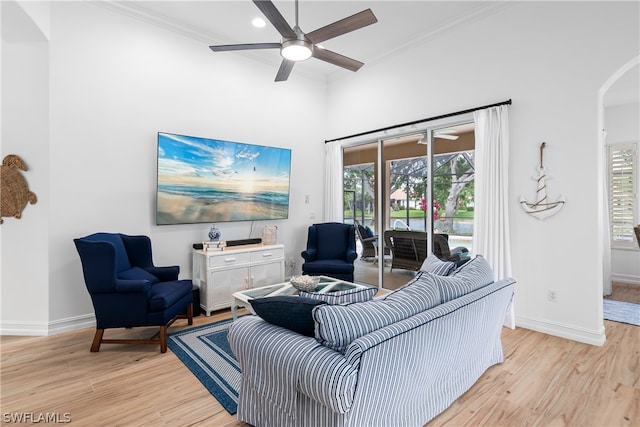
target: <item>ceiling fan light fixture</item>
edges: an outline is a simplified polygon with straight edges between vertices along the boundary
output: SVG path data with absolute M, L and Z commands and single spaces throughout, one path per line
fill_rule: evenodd
M 292 61 L 302 61 L 310 58 L 312 55 L 313 46 L 308 42 L 304 40 L 295 39 L 291 40 L 287 40 L 282 43 L 281 54 L 285 59 Z
M 266 26 L 266 22 L 261 18 L 260 17 L 256 17 L 251 21 L 253 26 L 257 28 L 263 28 Z

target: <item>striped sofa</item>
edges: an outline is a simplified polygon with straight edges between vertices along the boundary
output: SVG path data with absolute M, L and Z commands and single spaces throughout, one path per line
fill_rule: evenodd
M 489 367 L 503 361 L 501 330 L 507 309 L 512 299 L 515 283 L 511 278 L 493 282 L 493 274 L 483 258 L 477 258 L 443 276 L 424 271 L 406 285 L 382 298 L 350 304 L 322 305 L 313 308 L 315 337 L 304 336 L 267 322 L 257 316 L 246 316 L 235 321 L 229 331 L 229 343 L 241 366 L 242 378 L 237 414 L 238 419 L 255 426 L 422 426 L 445 409 L 472 386 Z M 437 270 L 444 271 L 441 264 Z

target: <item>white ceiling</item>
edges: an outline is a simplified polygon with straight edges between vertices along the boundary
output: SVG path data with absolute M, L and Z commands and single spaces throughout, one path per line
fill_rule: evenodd
M 505 6 L 507 2 L 479 1 L 399 1 L 361 0 L 343 1 L 327 0 L 323 1 L 301 0 L 299 4 L 299 25 L 304 32 L 309 32 L 366 9 L 370 8 L 378 19 L 377 23 L 322 43 L 323 47 L 367 64 L 377 61 L 398 50 L 437 36 L 442 32 Z M 254 28 L 251 23 L 254 17 L 264 17 L 251 0 L 222 1 L 218 0 L 174 1 L 112 1 L 101 4 L 146 20 L 155 22 L 202 41 L 205 45 L 247 43 L 280 42 L 282 37 L 269 23 L 262 29 Z M 317 77 L 323 78 L 351 72 L 316 59 L 312 58 L 295 65 L 293 73 L 301 72 Z M 230 55 L 247 55 L 273 65 L 274 77 L 281 60 L 278 49 L 269 50 L 210 53 L 222 57 Z M 292 0 L 273 0 L 274 5 L 292 27 L 295 22 L 295 6 Z
M 299 0 L 299 25 L 304 32 L 309 32 L 366 9 L 370 8 L 378 19 L 377 23 L 321 43 L 325 48 L 368 64 L 374 63 L 397 51 L 437 37 L 446 31 L 516 3 L 512 1 L 444 1 L 422 0 L 401 1 L 379 0 Z M 236 55 L 245 55 L 272 65 L 274 78 L 282 58 L 277 49 L 212 53 L 208 45 L 221 44 L 281 42 L 281 35 L 268 23 L 262 30 L 251 25 L 252 18 L 263 16 L 251 0 L 195 0 L 191 1 L 161 0 L 104 0 L 93 2 L 165 27 L 201 41 L 204 49 L 221 58 Z M 605 105 L 615 105 L 638 102 L 640 97 L 640 78 L 638 72 L 638 66 L 632 71 L 623 77 L 610 89 L 605 98 Z M 319 60 L 312 58 L 296 64 L 291 75 L 301 73 L 311 77 L 327 79 L 351 72 Z M 273 0 L 274 5 L 292 27 L 295 21 L 295 8 L 293 0 Z

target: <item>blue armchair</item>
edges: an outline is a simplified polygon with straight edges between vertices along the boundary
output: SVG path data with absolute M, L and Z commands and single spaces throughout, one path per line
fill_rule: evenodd
M 313 276 L 324 275 L 352 282 L 354 278 L 354 262 L 357 257 L 355 242 L 355 229 L 353 225 L 334 222 L 311 225 L 308 230 L 307 249 L 301 253 L 305 261 L 302 266 L 302 273 Z
M 150 239 L 146 236 L 131 236 L 115 233 L 98 233 L 73 240 L 80 256 L 85 283 L 91 297 L 96 317 L 96 331 L 91 348 L 92 353 L 99 351 L 101 343 L 134 344 L 160 344 L 161 353 L 165 353 L 167 349 L 167 328 L 178 318 L 187 318 L 189 326 L 193 324 L 192 289 L 192 280 L 178 280 L 179 266 L 157 267 L 153 265 Z M 139 326 L 160 326 L 159 339 L 152 338 L 147 340 L 137 339 L 103 339 L 105 328 L 129 328 Z

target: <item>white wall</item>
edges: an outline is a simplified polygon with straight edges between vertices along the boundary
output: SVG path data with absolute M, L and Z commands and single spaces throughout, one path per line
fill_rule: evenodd
M 597 126 L 597 91 L 617 69 L 639 53 L 639 3 L 545 2 L 525 2 L 506 7 L 459 30 L 452 31 L 378 63 L 368 64 L 357 73 L 333 82 L 329 89 L 329 114 L 330 138 L 488 104 L 511 98 L 514 102 L 510 109 L 511 170 L 509 176 L 513 275 L 518 282 L 515 303 L 516 321 L 520 326 L 599 345 L 605 337 L 602 316 L 602 256 L 597 237 L 602 229 L 598 195 L 602 190 L 598 167 L 600 160 Z M 542 222 L 525 214 L 518 205 L 520 195 L 531 198 L 535 195 L 535 175 L 539 157 L 539 144 L 547 142 L 545 165 L 550 178 L 547 183 L 551 200 L 561 194 L 567 197 L 567 204 L 560 213 Z M 547 297 L 549 288 L 556 291 L 558 302 L 550 302 Z
M 36 55 L 26 63 L 47 68 L 48 82 L 38 73 L 33 77 L 43 89 L 30 96 L 35 108 L 11 131 L 5 131 L 7 111 L 24 103 L 17 93 L 6 94 L 12 84 L 30 86 L 31 76 L 6 60 L 27 53 L 31 46 L 14 46 L 15 52 L 4 54 L 7 43 L 3 40 L 2 66 L 3 150 L 22 155 L 30 166 L 29 184 L 42 200 L 26 209 L 22 220 L 8 219 L 2 226 L 2 296 L 1 333 L 56 332 L 90 323 L 92 311 L 72 239 L 98 230 L 151 235 L 157 265 L 180 263 L 183 277 L 190 277 L 190 245 L 203 239 L 210 225 L 154 226 L 156 131 L 165 131 L 292 148 L 293 158 L 290 220 L 278 222 L 280 242 L 286 245 L 287 257 L 300 262 L 311 210 L 320 222 L 323 209 L 324 144 L 322 140 L 513 98 L 510 109 L 513 276 L 517 279 L 516 320 L 522 326 L 586 342 L 601 343 L 604 337 L 601 313 L 602 275 L 600 211 L 601 179 L 597 172 L 601 161 L 597 138 L 597 91 L 610 75 L 639 52 L 638 2 L 526 2 L 508 6 L 431 41 L 366 66 L 326 85 L 294 74 L 285 85 L 273 83 L 274 68 L 238 56 L 213 56 L 205 44 L 86 2 L 52 2 L 47 52 Z M 540 142 L 547 141 L 545 162 L 549 175 L 549 196 L 566 195 L 568 205 L 557 215 L 541 222 L 522 213 L 517 202 L 519 196 L 532 197 Z M 249 237 L 250 223 L 219 224 L 225 239 Z M 8 142 L 19 130 L 34 137 Z M 557 290 L 558 302 L 547 301 L 547 289 Z M 295 120 L 283 123 L 283 111 Z M 312 204 L 303 204 L 308 193 Z
M 32 103 L 50 113 L 50 130 L 37 112 L 27 114 L 15 127 L 42 134 L 38 139 L 27 135 L 2 147 L 20 154 L 32 168 L 29 178 L 32 189 L 45 200 L 27 208 L 23 220 L 8 219 L 2 227 L 2 333 L 53 333 L 92 323 L 93 310 L 83 281 L 80 262 L 72 239 L 101 230 L 151 236 L 156 265 L 181 265 L 181 278 L 191 278 L 191 244 L 206 238 L 210 224 L 166 226 L 155 226 L 156 154 L 156 133 L 162 131 L 282 147 L 293 149 L 289 220 L 255 222 L 252 237 L 260 237 L 263 224 L 279 226 L 279 242 L 285 244 L 286 258 L 295 260 L 299 272 L 308 224 L 322 220 L 324 190 L 317 182 L 324 182 L 324 130 L 326 126 L 326 84 L 295 75 L 284 85 L 272 82 L 276 69 L 245 58 L 213 55 L 206 44 L 87 2 L 52 2 L 51 6 L 50 38 L 47 57 L 9 67 L 3 56 L 3 111 L 15 111 L 25 101 L 20 94 L 6 91 L 15 83 L 31 85 L 31 79 L 19 74 L 41 65 L 49 89 L 33 95 Z M 218 223 L 225 239 L 249 238 L 252 222 Z M 29 46 L 19 45 L 11 59 L 28 53 Z M 319 215 L 311 221 L 310 211 Z M 309 195 L 310 203 L 305 205 L 305 195 Z
M 38 198 L 35 205 L 27 204 L 20 220 L 9 216 L 0 227 L 0 243 L 2 247 L 2 255 L 0 265 L 0 308 L 3 330 L 21 329 L 27 333 L 39 334 L 46 333 L 46 326 L 49 316 L 49 248 L 48 241 L 49 181 L 49 93 L 48 66 L 49 54 L 47 40 L 20 5 L 13 2 L 2 3 L 2 107 L 2 146 L 1 159 L 10 154 L 20 155 L 29 170 L 20 172 Z
M 640 152 L 640 126 L 639 122 L 640 114 L 640 105 L 636 103 L 613 106 L 605 109 L 605 128 L 607 133 L 606 138 L 607 144 L 627 143 L 635 143 L 638 147 L 638 152 Z M 640 252 L 637 245 L 631 248 L 621 248 L 613 246 L 611 252 L 611 267 L 612 279 L 626 282 L 640 284 Z M 638 181 L 636 185 L 640 190 L 640 173 L 638 173 Z

